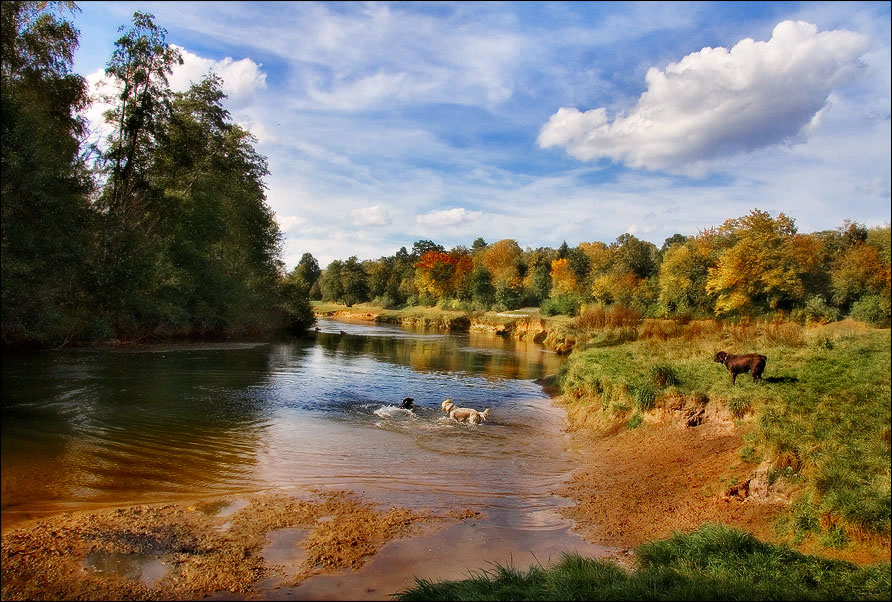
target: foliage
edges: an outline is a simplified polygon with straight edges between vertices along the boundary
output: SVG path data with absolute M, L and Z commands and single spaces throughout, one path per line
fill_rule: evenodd
M 693 533 L 676 535 L 639 546 L 636 550 L 637 564 L 631 572 L 608 560 L 585 558 L 575 554 L 563 554 L 559 562 L 550 567 L 533 566 L 525 571 L 497 565 L 492 569 L 470 574 L 466 580 L 435 582 L 417 578 L 414 587 L 402 590 L 393 596 L 396 600 L 753 600 L 887 600 L 891 590 L 889 565 L 859 566 L 845 562 L 800 554 L 786 547 L 761 542 L 749 534 L 722 525 L 705 525 Z
M 851 314 L 852 318 L 871 325 L 881 328 L 888 328 L 890 325 L 890 308 L 888 296 L 872 295 L 865 295 L 852 305 Z
M 542 313 L 549 316 L 553 316 L 559 314 L 573 316 L 577 314 L 582 304 L 581 298 L 577 294 L 568 293 L 561 295 L 556 295 L 549 298 L 542 302 L 541 309 Z
M 715 267 L 709 268 L 706 286 L 708 292 L 716 296 L 716 313 L 732 315 L 752 315 L 771 310 L 789 310 L 805 298 L 804 276 L 818 268 L 816 260 L 818 245 L 814 238 L 798 235 L 793 220 L 781 213 L 775 220 L 765 211 L 753 210 L 750 214 L 738 219 L 727 220 L 719 231 L 731 244 L 719 257 Z
M 92 240 L 95 224 L 88 199 L 92 184 L 80 153 L 85 124 L 76 114 L 88 104 L 84 78 L 69 72 L 77 43 L 77 32 L 64 15 L 75 6 L 71 3 L 3 2 L 0 6 L 2 13 L 2 133 L 2 164 L 0 182 L 2 193 L 2 249 L 0 253 L 2 297 L 0 335 L 4 344 L 59 345 L 74 336 L 86 325 L 90 308 L 90 264 L 93 255 Z

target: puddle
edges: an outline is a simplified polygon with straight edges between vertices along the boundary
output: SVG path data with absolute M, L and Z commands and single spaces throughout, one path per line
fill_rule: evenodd
M 158 557 L 141 554 L 129 554 L 114 552 L 94 551 L 87 556 L 84 562 L 84 566 L 88 571 L 125 577 L 139 582 L 148 587 L 153 587 L 168 573 L 168 566 Z
M 227 517 L 250 505 L 249 500 L 240 499 L 235 500 L 219 500 L 198 505 L 197 509 L 207 516 L 218 517 Z
M 308 533 L 308 529 L 288 528 L 272 530 L 267 535 L 268 542 L 262 550 L 261 554 L 267 564 L 282 566 L 284 577 L 293 577 L 301 572 L 301 568 L 308 555 L 309 551 L 299 545 Z

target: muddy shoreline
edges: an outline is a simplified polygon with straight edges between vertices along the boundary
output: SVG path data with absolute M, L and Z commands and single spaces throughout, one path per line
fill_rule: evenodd
M 191 599 L 216 593 L 240 596 L 256 593 L 259 582 L 277 576 L 276 585 L 296 586 L 313 575 L 359 569 L 387 542 L 448 524 L 478 517 L 474 511 L 453 509 L 446 512 L 414 511 L 395 507 L 384 509 L 347 492 L 314 492 L 304 499 L 277 494 L 209 501 L 193 504 L 167 504 L 122 508 L 95 513 L 62 514 L 8 531 L 2 538 L 2 599 L 7 600 L 64 599 L 77 600 L 126 599 Z M 285 559 L 288 567 L 269 560 Z

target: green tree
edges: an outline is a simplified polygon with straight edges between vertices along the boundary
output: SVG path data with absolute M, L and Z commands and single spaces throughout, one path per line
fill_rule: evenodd
M 266 160 L 254 150 L 255 139 L 246 131 L 231 122 L 229 114 L 223 107 L 222 80 L 211 74 L 184 93 L 173 95 L 164 133 L 155 148 L 145 180 L 160 200 L 156 207 L 156 228 L 146 233 L 158 250 L 152 283 L 156 301 L 153 319 L 176 329 L 191 330 L 194 335 L 208 332 L 257 331 L 266 329 L 271 321 L 269 313 L 277 306 L 282 268 L 280 258 L 281 236 L 272 211 L 266 203 L 263 179 L 268 173 Z M 304 283 L 300 287 L 308 291 L 312 284 Z
M 99 288 L 101 309 L 110 315 L 120 334 L 131 335 L 164 321 L 185 318 L 165 301 L 157 302 L 160 275 L 163 282 L 166 270 L 158 270 L 157 266 L 164 263 L 165 246 L 161 236 L 165 197 L 150 181 L 148 173 L 169 116 L 171 93 L 167 78 L 174 65 L 181 62 L 178 52 L 166 42 L 166 31 L 155 24 L 152 15 L 135 12 L 131 28 L 120 27 L 124 34 L 115 42 L 115 49 L 105 72 L 120 86 L 120 94 L 108 100 L 114 105 L 106 114 L 106 120 L 114 128 L 102 157 L 103 173 L 107 179 L 96 206 L 102 211 L 102 232 L 99 262 Z
M 366 274 L 356 256 L 351 256 L 343 265 L 341 271 L 341 278 L 343 290 L 343 301 L 348 307 L 354 304 L 368 301 L 368 286 Z
M 88 326 L 92 304 L 90 281 L 94 219 L 88 200 L 92 185 L 81 151 L 86 126 L 78 114 L 89 103 L 83 78 L 70 72 L 79 34 L 65 15 L 77 10 L 73 2 L 0 2 L 2 52 L 0 122 L 2 211 L 0 264 L 2 295 L 0 333 L 3 343 L 59 344 L 76 336 Z
M 307 285 L 308 290 L 313 287 L 321 276 L 321 270 L 317 261 L 310 252 L 303 254 L 295 269 L 295 276 Z
M 321 288 L 323 300 L 333 302 L 341 301 L 344 295 L 344 291 L 341 274 L 344 263 L 340 260 L 333 260 L 323 271 L 321 277 Z

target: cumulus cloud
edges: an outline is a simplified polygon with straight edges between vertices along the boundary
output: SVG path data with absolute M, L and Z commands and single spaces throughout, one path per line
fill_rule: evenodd
M 223 91 L 229 98 L 229 106 L 236 108 L 243 106 L 251 101 L 256 90 L 266 88 L 266 74 L 262 72 L 261 65 L 248 58 L 233 60 L 230 56 L 218 61 L 199 56 L 181 47 L 175 46 L 179 51 L 183 59 L 183 64 L 175 67 L 169 79 L 171 88 L 178 91 L 186 90 L 192 83 L 196 83 L 213 70 L 223 81 Z
M 293 215 L 277 215 L 276 218 L 278 224 L 281 231 L 286 234 L 296 230 L 301 226 L 307 223 L 306 219 L 302 217 Z
M 359 226 L 385 226 L 390 225 L 392 221 L 387 210 L 378 205 L 362 208 L 352 210 L 351 214 L 353 219 L 353 224 Z
M 647 88 L 632 110 L 611 120 L 603 107 L 583 112 L 565 107 L 558 110 L 542 128 L 538 140 L 540 147 L 564 147 L 571 156 L 583 160 L 607 158 L 638 168 L 655 169 L 685 169 L 700 162 L 752 151 L 772 145 L 804 139 L 819 125 L 831 90 L 855 78 L 860 70 L 859 56 L 868 48 L 866 36 L 844 30 L 818 32 L 816 26 L 802 21 L 785 21 L 778 24 L 768 42 L 756 42 L 748 38 L 740 41 L 731 49 L 707 47 L 667 66 L 665 70 L 650 68 L 646 75 Z
M 453 209 L 432 212 L 417 216 L 418 223 L 428 226 L 454 226 L 473 222 L 477 220 L 482 216 L 482 212 L 476 211 L 469 211 L 463 208 L 451 208 Z
M 212 71 L 221 77 L 223 92 L 227 95 L 226 106 L 231 109 L 243 108 L 253 102 L 255 91 L 266 88 L 266 74 L 261 71 L 261 65 L 247 58 L 237 60 L 227 57 L 219 61 L 201 57 L 181 47 L 175 46 L 181 54 L 184 61 L 182 65 L 175 65 L 169 79 L 170 88 L 176 92 L 184 91 Z M 119 94 L 122 89 L 119 81 L 106 75 L 104 69 L 98 69 L 86 77 L 92 101 L 91 105 L 85 113 L 94 136 L 99 139 L 105 139 L 113 130 L 105 122 L 103 114 L 113 106 L 108 100 Z M 247 128 L 262 141 L 274 141 L 278 139 L 259 120 L 248 118 L 242 115 L 239 124 Z

